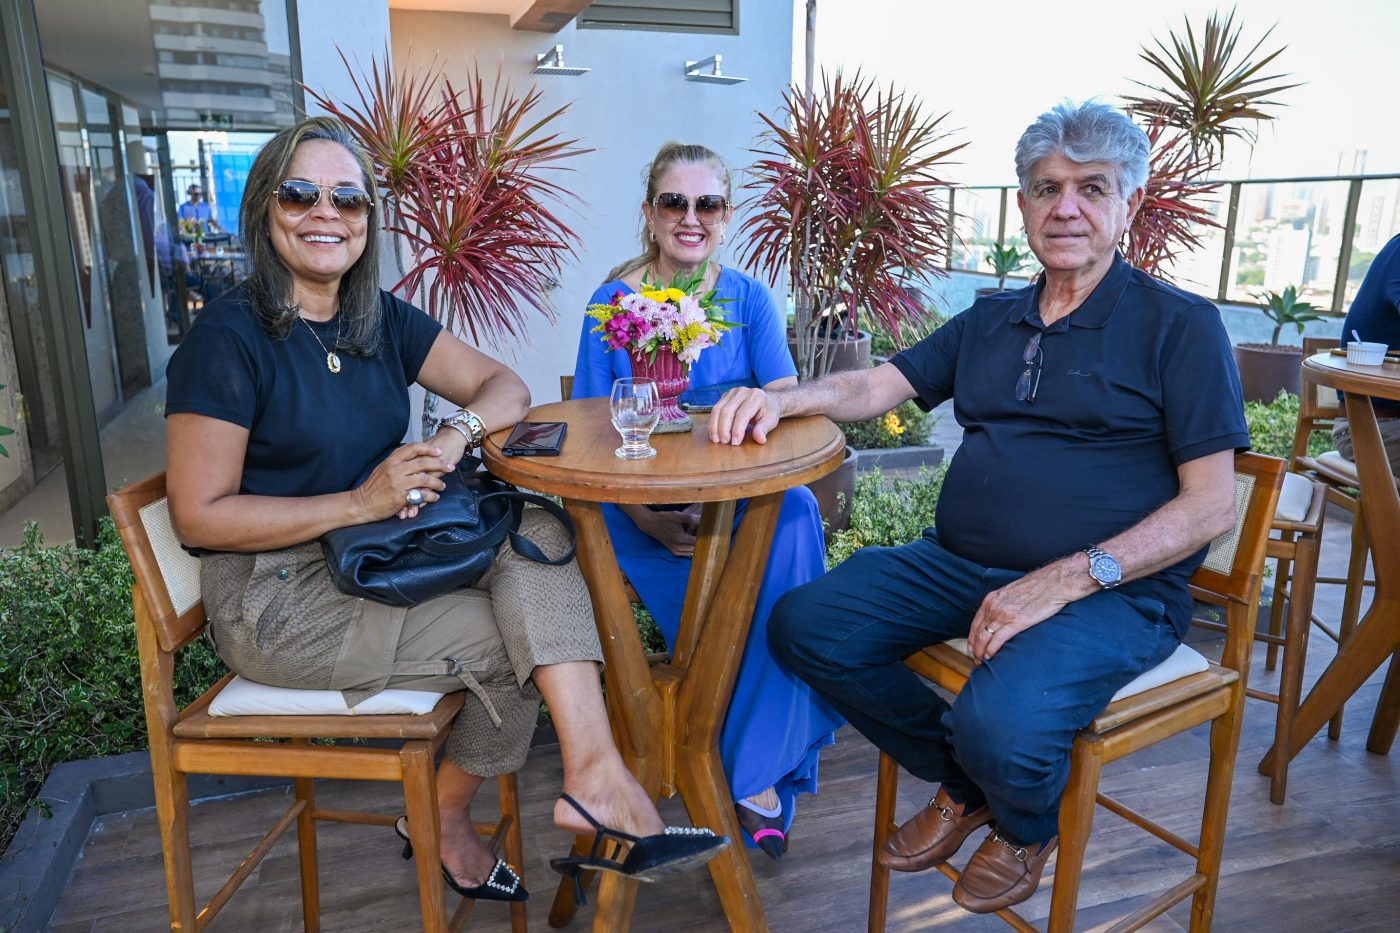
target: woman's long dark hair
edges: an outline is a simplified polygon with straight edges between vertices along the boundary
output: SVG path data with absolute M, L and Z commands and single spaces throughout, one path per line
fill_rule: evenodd
M 363 187 L 372 194 L 375 190 L 372 161 L 342 121 L 319 115 L 276 134 L 258 153 L 247 176 L 239 219 L 250 270 L 249 284 L 255 312 L 266 332 L 277 340 L 286 338 L 301 311 L 293 301 L 293 276 L 277 252 L 269 235 L 267 212 L 278 186 L 284 181 L 296 148 L 305 141 L 322 140 L 338 143 L 354 157 L 361 170 Z M 379 273 L 380 234 L 371 209 L 363 253 L 342 278 L 339 287 L 340 329 L 336 349 L 358 356 L 371 356 L 378 352 L 382 338 Z
M 668 142 L 662 146 L 646 170 L 645 203 L 651 203 L 656 199 L 661 178 L 674 164 L 708 164 L 713 166 L 723 183 L 726 202 L 732 203 L 732 187 L 730 171 L 721 156 L 703 145 Z M 619 265 L 609 272 L 605 281 L 612 281 L 654 263 L 659 255 L 659 248 L 643 213 L 640 236 L 643 252 Z

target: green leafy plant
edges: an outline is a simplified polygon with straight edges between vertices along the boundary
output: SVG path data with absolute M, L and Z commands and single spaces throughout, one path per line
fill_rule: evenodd
M 4 425 L 0 425 L 0 437 L 11 435 L 15 433 L 14 429 Z M 10 452 L 2 445 L 0 445 L 0 456 L 8 457 Z M 5 384 L 0 384 L 0 391 L 6 388 Z
M 478 71 L 462 90 L 452 86 L 436 59 L 424 70 L 393 69 L 386 53 L 382 62 L 374 59 L 367 77 L 357 74 L 342 52 L 358 100 L 342 102 L 308 88 L 308 95 L 330 113 L 345 122 L 371 154 L 387 210 L 382 211 L 386 230 L 400 235 L 413 247 L 406 271 L 393 290 L 410 299 L 422 289 L 426 311 L 449 329 L 498 347 L 512 345 L 525 333 L 525 307 L 556 320 L 549 294 L 575 250 L 579 237 L 554 213 L 559 205 L 572 201 L 575 195 L 543 173 L 588 150 L 554 133 L 553 126 L 568 106 L 542 113 L 543 94 L 536 87 L 519 94 L 498 75 L 490 89 Z
M 1271 345 L 1278 346 L 1283 327 L 1290 325 L 1295 326 L 1301 336 L 1307 323 L 1324 319 L 1333 315 L 1318 309 L 1309 302 L 1299 300 L 1296 286 L 1288 285 L 1282 293 L 1269 291 L 1254 296 L 1261 301 L 1261 313 L 1275 324 L 1271 337 Z
M 1004 290 L 1007 276 L 1019 270 L 1024 267 L 1029 256 L 1029 251 L 1023 252 L 1014 244 L 999 245 L 994 243 L 990 248 L 985 261 L 992 266 L 994 274 L 998 276 L 998 290 Z
M 766 126 L 755 164 L 748 169 L 749 216 L 741 228 L 741 261 L 766 274 L 771 284 L 787 273 L 795 302 L 794 328 L 800 379 L 829 372 L 833 359 L 825 338 L 839 331 L 856 332 L 860 312 L 878 319 L 888 333 L 896 333 L 902 320 L 922 321 L 926 310 L 904 287 L 907 282 L 942 275 L 951 235 L 944 182 L 938 177 L 949 156 L 966 144 L 947 145 L 946 115 L 930 116 L 916 97 L 857 75 L 851 78 L 823 76 L 821 88 L 811 93 L 794 85 L 786 89 L 778 116 L 759 115 Z
M 860 449 L 886 449 L 927 444 L 936 420 L 935 416 L 922 410 L 911 400 L 905 400 L 888 413 L 862 422 L 845 422 L 837 424 L 845 434 L 848 446 Z
M 95 550 L 67 545 L 45 546 L 35 524 L 29 526 L 19 547 L 0 551 L 0 723 L 0 851 L 6 848 L 50 771 L 60 762 L 128 752 L 146 747 L 145 719 L 131 600 L 132 572 L 111 520 L 103 518 Z M 179 654 L 174 674 L 177 698 L 182 705 L 196 698 L 224 673 L 224 667 L 204 638 Z
M 1288 459 L 1291 454 L 1300 406 L 1299 396 L 1281 390 L 1276 398 L 1268 402 L 1245 402 L 1244 411 L 1253 451 L 1258 453 Z M 1309 439 L 1307 455 L 1315 457 L 1333 448 L 1328 432 L 1316 431 Z
M 944 323 L 944 319 L 936 305 L 920 292 L 916 298 L 923 310 L 922 320 L 916 321 L 907 319 L 901 320 L 893 331 L 888 331 L 882 323 L 867 316 L 863 320 L 863 327 L 871 333 L 871 355 L 887 358 L 917 343 Z
M 925 528 L 933 526 L 936 508 L 946 470 L 945 463 L 934 469 L 922 468 L 915 479 L 886 477 L 877 469 L 858 477 L 850 519 L 850 527 L 833 535 L 827 549 L 827 567 L 834 567 L 863 547 L 901 545 L 918 539 Z

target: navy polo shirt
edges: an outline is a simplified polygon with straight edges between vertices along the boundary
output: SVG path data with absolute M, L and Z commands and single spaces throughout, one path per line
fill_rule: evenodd
M 342 492 L 354 488 L 366 472 L 401 444 L 410 421 L 409 389 L 442 328 L 425 313 L 389 293 L 379 293 L 383 340 L 379 353 L 365 358 L 340 352 L 341 372 L 328 371 L 325 348 L 335 346 L 337 321 L 297 323 L 283 339 L 275 339 L 264 330 L 254 312 L 247 282 L 206 307 L 169 361 L 166 414 L 193 413 L 233 423 L 250 430 L 239 492 L 259 496 L 304 497 Z
M 1354 329 L 1364 341 L 1386 343 L 1390 349 L 1400 349 L 1400 234 L 1386 244 L 1374 259 L 1347 313 L 1342 332 L 1341 345 L 1346 346 Z M 1372 398 L 1374 408 L 1400 412 L 1400 401 L 1386 399 Z
M 939 542 L 957 555 L 989 567 L 1028 571 L 1110 538 L 1138 522 L 1179 493 L 1177 466 L 1212 453 L 1249 448 L 1239 376 L 1219 312 L 1209 301 L 1154 279 L 1117 257 L 1108 273 L 1080 307 L 1046 328 L 1038 312 L 1040 284 L 985 297 L 891 361 L 912 384 L 918 404 L 926 410 L 951 397 L 964 438 L 949 467 L 936 514 Z M 1183 633 L 1192 612 L 1186 581 L 1206 556 L 1206 549 L 1149 577 L 1123 584 L 1123 592 L 1161 600 L 1167 619 Z M 1016 390 L 1028 341 L 1039 331 L 1042 357 L 1034 401 L 1016 401 Z

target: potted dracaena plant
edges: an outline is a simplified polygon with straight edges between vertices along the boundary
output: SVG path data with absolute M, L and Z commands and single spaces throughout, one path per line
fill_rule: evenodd
M 402 277 L 392 289 L 451 330 L 473 341 L 504 350 L 526 336 L 528 310 L 555 321 L 555 310 L 548 296 L 577 245 L 577 235 L 555 212 L 575 196 L 544 173 L 587 151 L 552 130 L 567 106 L 541 113 L 542 94 L 535 87 L 519 94 L 498 75 L 490 89 L 477 70 L 462 89 L 451 84 L 437 58 L 424 70 L 392 69 L 387 51 L 382 61 L 373 60 L 367 75 L 359 75 L 342 53 L 357 99 L 341 101 L 307 88 L 309 96 L 332 115 L 346 123 L 372 155 L 384 209 L 381 213 Z M 423 408 L 423 437 L 431 436 L 436 427 L 435 398 L 429 394 Z
M 1005 290 L 1007 276 L 1018 271 L 1026 266 L 1030 257 L 1029 251 L 1023 251 L 1014 243 L 1002 244 L 994 244 L 990 247 L 985 260 L 998 278 L 997 288 L 977 288 L 976 293 L 977 297 Z
M 949 156 L 966 144 L 950 144 L 944 114 L 934 115 L 913 95 L 892 87 L 884 88 L 859 74 L 850 77 L 823 75 L 819 88 L 788 87 L 777 115 L 758 114 L 766 127 L 744 186 L 748 216 L 740 229 L 740 259 L 774 283 L 786 276 L 795 308 L 790 344 L 801 380 L 839 369 L 869 366 L 869 335 L 858 328 L 861 316 L 897 340 L 912 325 L 928 325 L 929 312 L 910 285 L 942 274 L 952 232 L 946 197 L 948 184 L 940 177 Z M 842 528 L 854 491 L 855 460 L 852 452 L 839 470 L 813 486 L 830 530 Z
M 1212 14 L 1199 31 L 1186 20 L 1184 33 L 1172 32 L 1167 41 L 1144 47 L 1139 56 L 1157 71 L 1159 83 L 1136 82 L 1147 92 L 1126 98 L 1129 111 L 1141 119 L 1152 145 L 1151 166 L 1145 199 L 1129 230 L 1125 254 L 1129 261 L 1148 272 L 1170 277 L 1169 265 L 1182 254 L 1199 249 L 1201 229 L 1220 226 L 1211 207 L 1219 184 L 1205 180 L 1221 168 L 1226 140 L 1233 138 L 1252 144 L 1257 123 L 1274 119 L 1272 96 L 1296 86 L 1285 82 L 1288 76 L 1263 72 L 1287 47 L 1261 52 L 1272 28 L 1251 46 L 1242 42 L 1243 27 L 1232 12 Z M 1282 324 L 1301 325 L 1324 316 L 1310 307 L 1298 309 L 1296 289 L 1289 287 L 1275 305 L 1268 297 L 1262 310 L 1276 325 L 1271 344 L 1240 344 L 1234 348 L 1246 400 L 1272 401 L 1281 387 L 1297 393 L 1302 348 L 1278 345 Z M 1295 320 L 1294 309 L 1308 317 Z

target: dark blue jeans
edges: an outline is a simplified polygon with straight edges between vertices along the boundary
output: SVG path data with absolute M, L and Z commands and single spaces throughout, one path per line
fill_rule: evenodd
M 930 528 L 919 541 L 896 548 L 864 548 L 826 576 L 788 592 L 775 606 L 768 631 L 773 652 L 874 743 L 917 777 L 943 784 L 955 801 L 978 806 L 985 798 L 1005 834 L 1023 844 L 1038 844 L 1056 835 L 1060 797 L 1067 782 L 1071 741 L 1102 709 L 1117 690 L 1170 655 L 1179 642 L 1160 601 L 1112 590 L 1093 594 L 1008 640 L 991 660 L 977 666 L 955 703 L 948 704 L 902 663 L 904 658 L 923 646 L 967 635 L 971 619 L 986 595 L 1023 575 L 1018 572 L 983 567 L 947 552 Z

